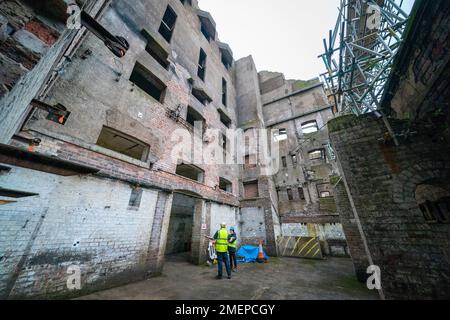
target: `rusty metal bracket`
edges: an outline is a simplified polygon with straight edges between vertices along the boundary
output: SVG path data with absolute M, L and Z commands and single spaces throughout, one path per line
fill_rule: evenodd
M 69 117 L 71 112 L 67 111 L 67 108 L 60 104 L 59 103 L 53 106 L 41 101 L 37 100 L 38 99 L 34 99 L 31 101 L 31 105 L 35 108 L 37 108 L 45 111 L 48 112 L 47 120 L 48 120 L 64 125 Z
M 114 36 L 92 17 L 84 11 L 81 11 L 80 17 L 82 26 L 83 26 L 92 33 L 98 38 L 103 41 L 107 48 L 115 55 L 120 58 L 125 56 L 130 46 L 128 42 L 124 37 L 118 36 Z

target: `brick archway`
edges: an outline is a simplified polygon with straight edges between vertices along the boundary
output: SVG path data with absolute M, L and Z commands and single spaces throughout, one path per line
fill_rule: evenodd
M 417 203 L 415 197 L 415 193 L 417 186 L 431 180 L 449 178 L 450 180 L 450 163 L 427 161 L 412 166 L 407 169 L 402 171 L 399 175 L 395 177 L 393 185 L 393 200 L 401 209 L 412 209 L 417 207 Z

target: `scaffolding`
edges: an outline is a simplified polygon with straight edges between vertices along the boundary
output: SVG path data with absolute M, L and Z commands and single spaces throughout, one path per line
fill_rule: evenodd
M 341 0 L 338 18 L 334 30 L 330 30 L 328 39 L 323 40 L 325 51 L 320 57 L 323 61 L 327 70 L 321 77 L 340 115 L 352 113 L 359 115 L 370 112 L 374 112 L 387 121 L 381 110 L 381 103 L 387 81 L 390 75 L 395 56 L 399 50 L 408 20 L 408 15 L 405 8 L 403 0 Z

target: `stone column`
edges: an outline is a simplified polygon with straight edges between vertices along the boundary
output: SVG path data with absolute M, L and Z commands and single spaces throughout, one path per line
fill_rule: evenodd
M 370 264 L 366 253 L 360 233 L 357 226 L 349 200 L 348 195 L 345 189 L 344 183 L 341 180 L 335 188 L 335 201 L 336 203 L 348 246 L 353 263 L 356 276 L 359 281 L 364 283 L 367 281 L 368 275 L 366 272 Z
M 164 261 L 165 250 L 167 241 L 167 236 L 170 220 L 171 210 L 172 208 L 173 194 L 161 190 L 158 194 L 157 204 L 156 205 L 150 242 L 147 257 L 147 276 L 153 276 L 158 275 L 162 272 Z
M 211 210 L 211 203 L 200 199 L 198 199 L 195 204 L 194 215 L 193 230 L 192 241 L 191 258 L 191 262 L 197 265 L 205 264 L 207 260 L 207 247 L 209 242 L 206 238 L 209 234 L 209 230 Z

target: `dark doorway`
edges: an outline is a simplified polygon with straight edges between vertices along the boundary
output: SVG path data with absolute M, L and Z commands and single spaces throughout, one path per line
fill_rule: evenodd
M 192 247 L 192 240 L 194 221 L 194 214 L 196 202 L 195 198 L 176 193 L 175 192 L 173 201 L 169 226 L 165 253 L 167 257 L 175 255 L 182 256 L 186 261 L 190 259 Z

